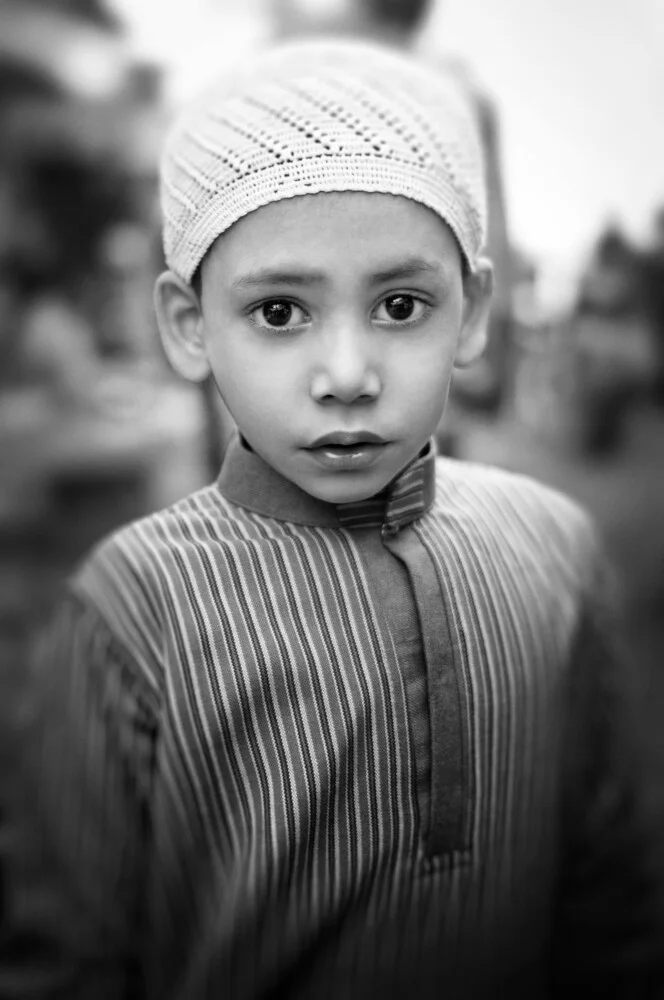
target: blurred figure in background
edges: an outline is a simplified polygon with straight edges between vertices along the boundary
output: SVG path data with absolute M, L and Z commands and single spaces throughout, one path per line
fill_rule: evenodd
M 315 3 L 304 0 L 274 0 L 270 8 L 273 15 L 275 33 L 283 39 L 299 36 L 316 35 L 348 35 L 370 38 L 379 43 L 414 49 L 425 27 L 432 5 L 431 0 L 325 0 Z
M 634 407 L 652 397 L 657 371 L 654 331 L 646 300 L 642 256 L 617 226 L 609 226 L 599 238 L 580 281 L 577 302 L 571 319 L 576 351 L 575 389 L 579 444 L 582 450 L 595 455 L 610 453 L 621 443 L 627 419 Z

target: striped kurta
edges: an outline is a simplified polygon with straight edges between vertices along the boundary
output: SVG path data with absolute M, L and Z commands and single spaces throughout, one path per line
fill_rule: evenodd
M 335 507 L 305 495 L 236 441 L 217 483 L 116 533 L 100 545 L 77 574 L 41 649 L 35 684 L 46 696 L 33 746 L 35 788 L 29 797 L 47 876 L 19 879 L 14 900 L 15 927 L 37 927 L 56 942 L 43 969 L 43 996 L 193 1000 L 199 998 L 500 996 L 542 996 L 584 971 L 597 990 L 626 976 L 626 996 L 636 996 L 636 972 L 621 964 L 623 951 L 633 959 L 649 931 L 635 775 L 623 750 L 619 663 L 607 638 L 600 555 L 589 519 L 572 502 L 524 477 L 426 454 L 384 494 L 365 504 Z

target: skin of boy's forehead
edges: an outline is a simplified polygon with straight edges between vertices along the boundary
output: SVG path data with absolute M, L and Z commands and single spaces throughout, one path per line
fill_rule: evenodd
M 267 232 L 272 242 L 278 241 L 277 253 L 280 260 L 298 262 L 293 266 L 276 266 L 274 257 L 266 268 L 257 266 L 244 231 L 236 244 L 235 261 L 239 260 L 238 251 L 246 246 L 245 256 L 250 258 L 248 272 L 235 275 L 233 285 L 256 284 L 265 276 L 282 274 L 300 284 L 316 276 L 303 253 L 298 253 L 297 241 L 300 237 L 302 228 L 306 228 L 308 238 L 315 241 L 318 234 L 322 245 L 326 245 L 330 217 L 338 206 L 348 204 L 351 213 L 353 207 L 367 204 L 367 198 L 382 205 L 399 205 L 402 214 L 409 214 L 416 220 L 426 214 L 432 226 L 445 231 L 444 252 L 425 262 L 421 256 L 410 258 L 399 249 L 393 267 L 384 267 L 373 276 L 368 273 L 367 280 L 394 277 L 389 272 L 406 272 L 413 263 L 424 263 L 432 273 L 437 272 L 451 281 L 464 272 L 462 256 L 455 238 L 445 221 L 424 206 L 403 197 L 380 193 L 352 192 L 329 192 L 287 199 L 264 206 L 251 214 L 252 221 L 258 216 L 263 219 L 262 235 Z M 370 227 L 356 225 L 348 233 L 348 242 L 352 239 L 355 247 L 361 244 L 375 244 L 389 224 L 381 225 L 381 212 L 377 209 L 372 215 Z M 238 229 L 242 230 L 246 217 L 234 224 L 228 232 L 220 236 L 206 256 L 203 268 L 208 268 L 222 244 L 233 238 Z M 346 258 L 349 247 L 332 244 L 330 257 L 341 261 Z M 318 271 L 318 279 L 322 284 L 326 279 L 326 275 Z
M 344 192 L 311 195 L 268 204 L 240 220 L 212 246 L 202 269 L 202 325 L 207 358 L 222 396 L 247 441 L 266 462 L 313 496 L 336 503 L 363 499 L 383 489 L 421 450 L 441 420 L 455 359 L 465 363 L 477 352 L 472 324 L 466 329 L 467 297 L 460 250 L 453 235 L 441 218 L 417 202 L 391 195 Z M 375 435 L 385 442 L 367 467 L 345 468 L 327 462 L 311 445 L 321 436 L 337 432 Z M 278 311 L 290 310 L 287 328 L 271 327 L 264 309 L 276 301 Z M 411 315 L 395 321 L 391 313 L 395 295 L 407 296 L 397 303 Z

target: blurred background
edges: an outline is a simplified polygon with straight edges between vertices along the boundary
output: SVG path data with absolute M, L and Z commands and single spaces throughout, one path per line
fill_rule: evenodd
M 219 70 L 277 38 L 322 31 L 369 34 L 458 72 L 476 108 L 485 145 L 490 203 L 489 253 L 494 257 L 498 283 L 486 357 L 457 381 L 438 445 L 447 453 L 529 472 L 579 498 L 598 518 L 626 586 L 629 635 L 646 701 L 644 729 L 652 746 L 653 790 L 664 787 L 664 470 L 664 12 L 660 0 L 520 0 L 306 0 L 159 0 L 0 0 L 0 702 L 12 724 L 20 715 L 21 666 L 33 627 L 47 613 L 58 583 L 93 542 L 115 526 L 179 498 L 217 474 L 231 425 L 209 388 L 184 385 L 169 372 L 159 345 L 152 310 L 152 283 L 161 266 L 157 196 L 157 160 L 163 134 L 179 105 Z

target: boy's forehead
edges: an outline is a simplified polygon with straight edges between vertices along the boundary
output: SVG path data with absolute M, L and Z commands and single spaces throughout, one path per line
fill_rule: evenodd
M 443 273 L 461 265 L 461 253 L 454 235 L 443 219 L 431 210 L 408 198 L 377 193 L 351 192 L 325 192 L 288 199 L 263 206 L 241 219 L 216 241 L 209 254 L 209 267 L 218 269 L 225 276 L 225 283 L 247 287 L 272 280 L 324 281 L 349 267 L 358 278 L 388 278 L 391 273 Z

